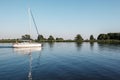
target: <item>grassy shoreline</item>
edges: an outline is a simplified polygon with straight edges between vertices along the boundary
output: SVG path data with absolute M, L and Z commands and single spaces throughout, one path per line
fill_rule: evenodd
M 84 40 L 80 41 L 70 40 L 56 41 L 58 40 L 50 41 L 41 41 L 33 40 L 33 42 L 42 42 L 40 43 L 45 42 L 77 42 L 78 43 L 87 42 L 94 43 L 92 42 L 105 43 L 120 43 L 120 40 Z M 16 43 L 16 39 L 3 39 L 5 40 L 0 40 L 0 43 Z M 17 41 L 20 42 L 22 41 Z

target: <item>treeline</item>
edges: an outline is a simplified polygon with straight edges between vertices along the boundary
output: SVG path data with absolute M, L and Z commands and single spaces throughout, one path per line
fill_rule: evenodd
M 30 35 L 26 34 L 21 36 L 21 38 L 19 39 L 4 39 L 0 40 L 0 42 L 13 42 L 17 41 L 20 42 L 20 40 L 32 40 L 38 42 L 120 42 L 120 33 L 109 33 L 105 34 L 99 34 L 96 40 L 93 35 L 90 35 L 89 39 L 85 40 L 83 38 L 80 34 L 78 34 L 73 38 L 75 39 L 66 40 L 60 37 L 58 37 L 56 38 L 51 35 L 47 38 L 46 38 L 42 35 L 38 35 L 37 39 L 35 40 L 32 39 Z
M 55 38 L 51 35 L 47 38 L 46 38 L 42 35 L 38 35 L 38 37 L 36 41 L 41 42 L 70 42 L 79 41 L 77 42 L 82 41 L 83 41 L 83 39 L 81 35 L 79 34 L 77 35 L 76 36 L 74 40 L 70 39 L 68 40 L 66 40 L 60 37 Z
M 2 39 L 1 38 L 0 43 L 12 43 L 16 42 L 16 39 Z
M 102 43 L 120 43 L 120 33 L 108 33 L 106 34 L 102 34 L 98 35 L 97 40 L 97 42 Z
M 37 41 L 44 42 L 45 41 L 50 42 L 48 41 L 52 42 L 56 41 L 57 42 L 80 42 L 85 41 L 85 42 L 89 41 L 87 42 L 92 41 L 97 41 L 95 42 L 100 41 L 120 41 L 120 33 L 109 33 L 105 34 L 99 34 L 96 40 L 93 35 L 90 35 L 89 39 L 85 40 L 83 38 L 80 34 L 77 34 L 74 38 L 73 40 L 65 40 L 62 38 L 55 38 L 51 35 L 47 38 L 46 38 L 42 35 L 38 35 Z
M 105 34 L 100 34 L 97 39 L 100 40 L 120 40 L 120 33 L 109 33 Z

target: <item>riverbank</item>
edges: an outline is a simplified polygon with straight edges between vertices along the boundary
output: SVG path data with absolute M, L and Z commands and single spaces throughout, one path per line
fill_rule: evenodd
M 32 40 L 34 42 L 42 42 L 40 43 L 47 42 L 75 42 L 79 43 L 86 42 L 95 43 L 93 42 L 104 43 L 120 43 L 120 40 L 84 40 L 80 41 L 70 40 L 61 40 L 63 41 L 56 40 L 50 41 L 46 40 L 44 41 Z M 23 42 L 21 41 L 17 41 L 19 40 L 13 39 L 2 39 L 1 41 L 0 39 L 0 43 L 15 43 L 16 41 L 19 42 Z

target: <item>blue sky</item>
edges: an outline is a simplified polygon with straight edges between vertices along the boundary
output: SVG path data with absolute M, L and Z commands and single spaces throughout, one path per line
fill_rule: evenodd
M 86 40 L 92 34 L 96 37 L 101 33 L 116 32 L 120 32 L 120 0 L 0 0 L 0 38 L 19 38 L 24 34 L 29 33 L 29 23 L 28 8 L 31 7 L 31 9 L 35 18 L 39 31 L 39 33 L 43 35 L 47 38 L 49 35 L 53 35 L 55 37 L 62 37 L 66 39 L 73 39 L 76 35 L 77 34 L 81 34 Z M 38 37 L 37 36 L 34 26 L 33 25 L 31 29 L 32 37 L 34 38 Z

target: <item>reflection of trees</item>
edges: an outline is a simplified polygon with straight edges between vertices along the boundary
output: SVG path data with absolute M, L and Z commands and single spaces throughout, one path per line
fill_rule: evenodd
M 120 52 L 120 45 L 115 43 L 99 43 L 98 41 L 98 49 L 101 51 L 105 51 L 103 50 L 108 51 L 116 51 Z
M 90 49 L 93 50 L 94 44 L 94 42 L 90 42 Z
M 51 49 L 52 48 L 54 47 L 54 42 L 48 42 L 48 43 Z
M 75 42 L 78 52 L 81 48 L 82 44 L 82 42 Z

